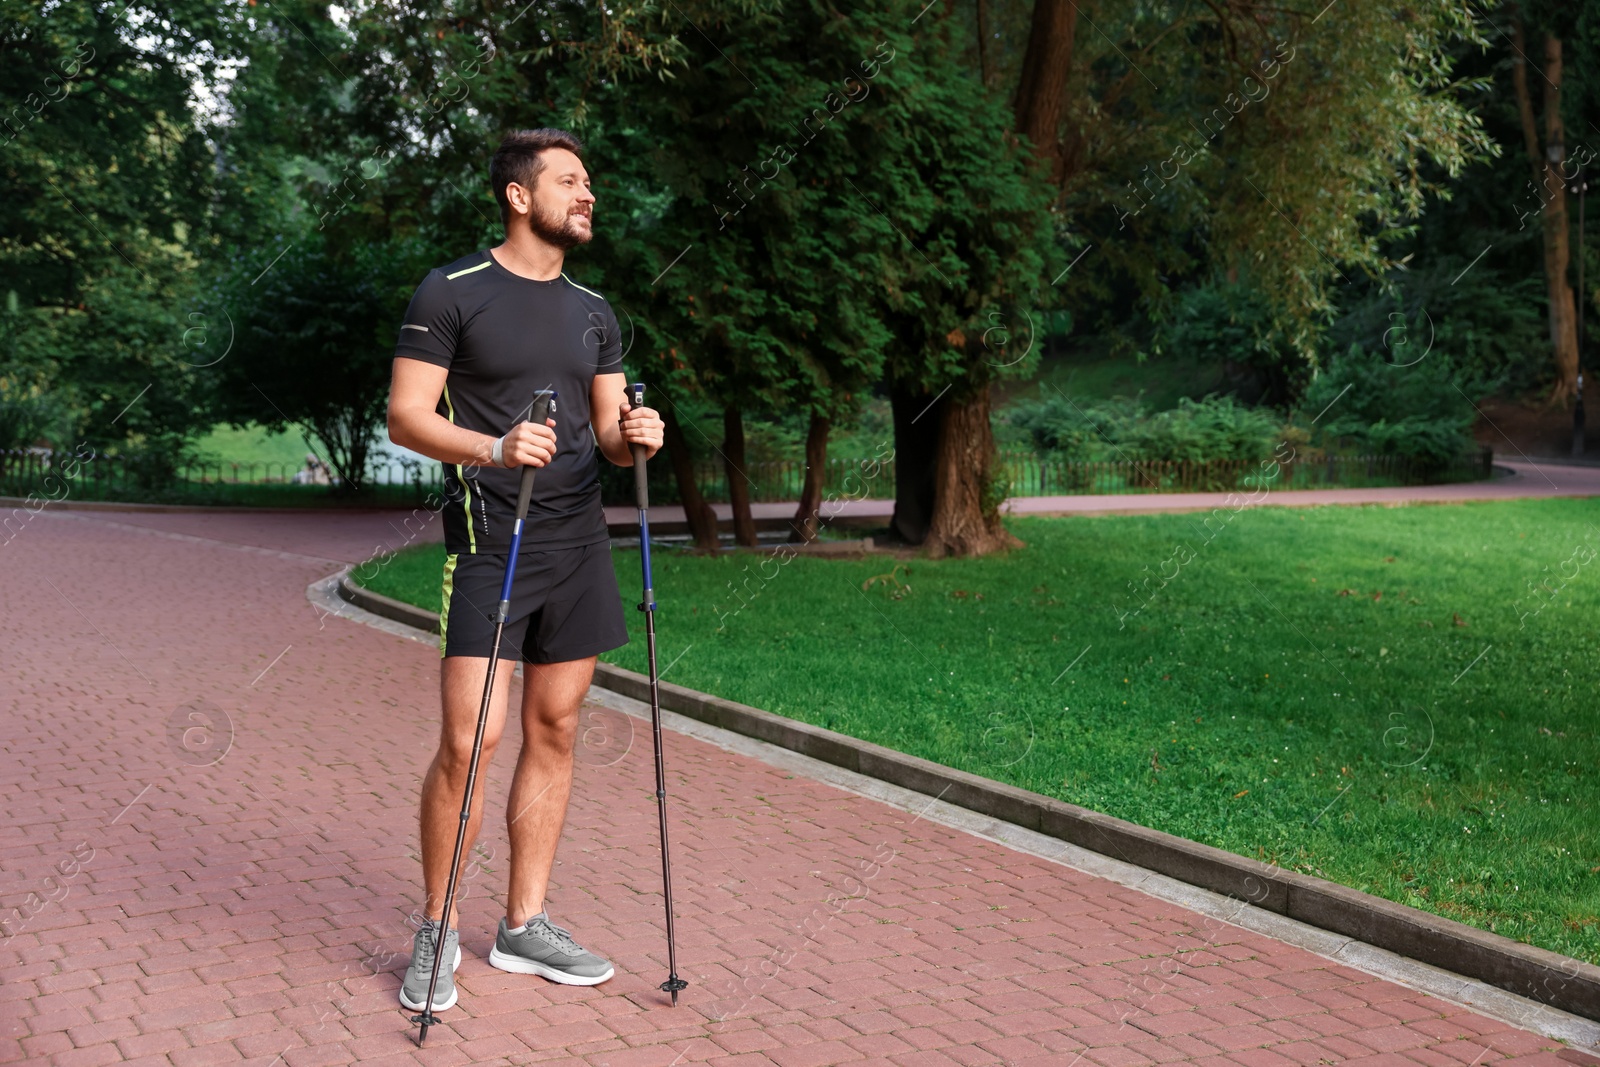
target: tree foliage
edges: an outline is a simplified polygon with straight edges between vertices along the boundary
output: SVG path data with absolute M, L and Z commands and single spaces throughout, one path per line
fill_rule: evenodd
M 395 329 L 415 287 L 415 278 L 432 267 L 418 242 L 384 241 L 338 250 L 327 237 L 314 233 L 284 251 L 269 270 L 252 280 L 255 263 L 239 262 L 227 288 L 236 331 L 231 356 L 219 365 L 218 415 L 239 424 L 254 422 L 275 431 L 304 424 L 322 444 L 343 488 L 357 490 L 364 484 L 370 447 L 384 423 Z
M 1250 2 L 1215 4 L 1144 3 L 1095 12 L 1095 32 L 1078 35 L 1059 138 L 1061 207 L 1071 222 L 1074 247 L 1089 254 L 1062 284 L 1080 317 L 1110 325 L 1127 321 L 1134 300 L 1163 300 L 1188 279 L 1219 275 L 1252 287 L 1271 303 L 1274 324 L 1300 351 L 1310 356 L 1340 287 L 1361 274 L 1381 275 L 1392 266 L 1392 242 L 1412 229 L 1430 196 L 1447 196 L 1461 168 L 1496 151 L 1462 94 L 1482 86 L 1456 76 L 1461 41 L 1483 48 L 1486 29 L 1468 8 L 1441 0 L 1418 5 L 1391 0 L 1354 0 L 1321 12 Z M 1002 34 L 991 54 L 998 93 L 1015 93 L 1024 50 L 1016 35 L 1027 27 L 1011 4 L 992 4 Z M 969 7 L 952 18 L 974 18 Z
M 220 65 L 233 55 L 232 28 L 223 8 L 197 0 L 158 0 L 136 6 L 97 2 L 46 5 L 33 0 L 7 0 L 0 4 L 0 99 L 6 100 L 0 161 L 0 297 L 4 297 L 6 350 L 0 372 L 0 403 L 26 417 L 11 420 L 12 444 L 41 439 L 58 446 L 83 438 L 103 447 L 119 444 L 160 452 L 168 469 L 194 427 L 204 400 L 204 384 L 192 348 L 197 270 L 209 247 L 212 151 L 197 123 L 193 84 L 214 82 Z
M 1242 347 L 1276 403 L 1292 400 L 1336 309 L 1355 309 L 1339 347 L 1397 310 L 1409 324 L 1453 299 L 1451 321 L 1437 331 L 1457 372 L 1508 381 L 1515 343 L 1463 320 L 1472 304 L 1408 257 L 1461 235 L 1445 255 L 1467 265 L 1469 227 L 1430 231 L 1422 210 L 1450 219 L 1504 208 L 1460 175 L 1505 176 L 1495 145 L 1516 122 L 1491 97 L 1502 7 L 1350 0 L 1314 12 L 1248 0 L 1196 5 L 1157 0 L 1085 12 L 1067 0 L 953 0 L 844 11 L 829 1 L 700 0 L 599 5 L 559 0 L 507 7 L 482 0 L 366 0 L 338 7 L 301 0 L 245 5 L 166 0 L 124 6 L 1 0 L 0 78 L 14 107 L 0 168 L 5 177 L 0 433 L 15 441 L 80 433 L 169 451 L 216 414 L 321 425 L 348 463 L 360 464 L 352 432 L 370 421 L 371 371 L 393 350 L 384 310 L 428 267 L 500 239 L 498 213 L 485 181 L 489 151 L 508 127 L 573 126 L 588 142 L 599 198 L 596 242 L 572 254 L 568 273 L 610 296 L 624 324 L 627 366 L 668 406 L 693 400 L 729 412 L 727 440 L 742 416 L 805 411 L 816 429 L 850 418 L 868 392 L 889 385 L 903 427 L 925 412 L 928 492 L 937 484 L 936 551 L 983 551 L 1002 544 L 990 467 L 989 383 L 1033 370 L 1040 323 L 1064 315 L 1098 329 L 1154 319 L 1222 351 Z M 1594 35 L 1589 14 L 1527 0 L 1528 24 L 1570 37 L 1577 57 Z M 1483 265 L 1502 278 L 1532 246 L 1507 239 Z M 273 329 L 281 360 L 311 360 L 269 389 Z M 1495 322 L 1526 329 L 1512 301 L 1498 301 Z M 1568 65 L 1579 94 L 1592 76 L 1575 57 Z M 337 315 L 339 288 L 364 305 Z M 916 481 L 917 455 L 897 465 Z

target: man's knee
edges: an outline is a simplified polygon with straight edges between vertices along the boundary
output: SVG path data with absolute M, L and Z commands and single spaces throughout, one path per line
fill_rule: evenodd
M 575 747 L 579 720 L 579 709 L 575 707 L 569 712 L 552 713 L 546 708 L 542 713 L 525 720 L 525 738 L 524 743 L 526 747 L 538 747 L 559 757 L 571 755 Z
M 459 733 L 446 733 L 442 735 L 437 755 L 437 767 L 452 781 L 463 779 L 469 771 L 475 730 L 471 732 Z M 490 761 L 498 745 L 499 737 L 485 735 L 480 761 L 480 767 Z

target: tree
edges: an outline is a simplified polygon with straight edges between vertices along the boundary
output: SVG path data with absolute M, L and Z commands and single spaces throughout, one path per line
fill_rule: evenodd
M 305 425 L 320 442 L 343 491 L 359 491 L 365 484 L 370 449 L 384 420 L 396 328 L 414 289 L 416 278 L 431 266 L 419 242 L 377 242 L 341 252 L 330 247 L 327 238 L 314 233 L 303 237 L 257 280 L 248 280 L 254 263 L 240 264 L 229 293 L 237 330 L 232 355 L 219 366 L 223 384 L 218 414 L 237 424 L 254 422 L 277 431 L 293 424 Z
M 896 433 L 937 418 L 938 440 L 932 456 L 934 504 L 923 544 L 930 555 L 976 555 L 1018 543 L 1003 529 L 998 510 L 1005 494 L 993 471 L 994 444 L 989 419 L 989 389 L 996 378 L 1030 371 L 1034 355 L 1001 359 L 996 340 L 1005 332 L 1026 333 L 1024 323 L 1038 316 L 1037 291 L 1054 243 L 1046 188 L 1025 144 L 1009 135 L 1006 111 L 984 92 L 976 77 L 949 72 L 949 29 L 942 25 L 915 44 L 905 43 L 905 65 L 894 72 L 896 93 L 872 120 L 879 153 L 872 171 L 887 207 L 864 216 L 864 226 L 884 248 L 881 295 L 886 323 L 895 341 L 886 367 L 897 403 Z M 918 456 L 897 439 L 897 473 L 916 477 Z M 897 507 L 897 523 L 903 531 L 909 520 Z M 908 402 L 922 409 L 906 418 Z
M 1566 204 L 1566 184 L 1576 173 L 1568 171 L 1562 110 L 1563 46 L 1561 38 L 1550 32 L 1542 34 L 1542 66 L 1536 67 L 1544 83 L 1543 96 L 1544 137 L 1542 146 L 1527 77 L 1529 43 L 1520 11 L 1514 19 L 1514 34 L 1511 42 L 1513 82 L 1524 141 L 1535 189 L 1541 203 L 1540 217 L 1547 296 L 1549 338 L 1558 377 L 1551 394 L 1552 402 L 1566 402 L 1575 394 L 1579 360 L 1574 295 L 1568 279 L 1570 225 Z
M 599 234 L 593 248 L 609 287 L 639 311 L 645 361 L 653 358 L 657 377 L 723 407 L 723 454 L 738 541 L 754 544 L 742 443 L 744 411 L 802 410 L 808 418 L 805 480 L 792 529 L 801 540 L 816 536 L 829 428 L 878 377 L 888 335 L 875 314 L 875 296 L 840 280 L 871 277 L 879 256 L 856 230 L 861 196 L 837 176 L 859 166 L 871 134 L 858 118 L 880 66 L 872 58 L 890 14 L 844 18 L 826 4 L 803 5 L 786 11 L 714 3 L 683 6 L 683 16 L 711 34 L 687 38 L 684 64 L 660 85 L 635 82 L 595 93 L 584 113 L 593 167 L 622 218 Z
M 316 238 L 300 282 L 320 275 L 353 279 L 370 246 L 399 249 L 410 273 L 402 287 L 408 295 L 427 269 L 499 241 L 503 231 L 487 177 L 489 155 L 507 128 L 575 124 L 597 96 L 635 68 L 656 73 L 679 51 L 676 40 L 652 5 L 603 9 L 575 0 L 542 0 L 512 9 L 483 0 L 347 6 L 336 25 L 327 5 L 280 0 L 251 16 L 252 39 L 262 43 L 248 75 L 253 80 L 226 132 L 233 162 L 224 195 L 276 224 Z M 702 542 L 716 543 L 682 446 L 683 425 L 672 413 L 670 398 L 681 383 L 669 377 L 651 380 L 652 402 L 665 408 L 670 457 L 688 480 L 683 500 Z M 318 410 L 347 412 L 324 424 L 343 444 L 364 420 L 370 381 L 341 381 L 337 397 L 302 396 Z M 307 335 L 335 309 L 310 288 L 296 288 L 297 329 Z M 373 325 L 390 353 L 401 303 Z M 594 286 L 587 249 L 570 256 L 567 272 Z M 370 347 L 365 321 L 338 325 L 353 343 Z M 629 322 L 627 305 L 608 290 L 623 322 Z M 388 277 L 368 297 L 384 299 Z
M 658 25 L 655 15 L 625 12 L 608 15 L 586 4 L 555 0 L 509 11 L 488 3 L 347 6 L 335 17 L 328 4 L 281 0 L 246 14 L 250 53 L 214 133 L 228 160 L 219 184 L 229 283 L 218 296 L 238 322 L 238 342 L 223 368 L 216 410 L 229 420 L 304 425 L 320 440 L 348 489 L 360 488 L 382 413 L 397 325 L 410 294 L 428 269 L 500 240 L 498 212 L 485 180 L 489 155 L 506 126 L 551 124 L 553 115 L 534 122 L 530 102 L 553 92 L 565 102 L 581 99 L 581 88 L 634 62 L 655 63 L 659 47 L 632 34 L 635 21 Z M 262 232 L 277 236 L 260 256 Z
M 631 362 L 642 360 L 677 443 L 690 431 L 675 409 L 685 396 L 706 396 L 727 410 L 725 440 L 736 449 L 742 410 L 799 406 L 810 415 L 808 479 L 794 525 L 802 537 L 814 533 L 828 429 L 878 376 L 892 339 L 904 374 L 933 371 L 958 394 L 955 367 L 972 364 L 974 383 L 990 374 L 980 345 L 988 315 L 1014 302 L 1021 278 L 1036 279 L 1039 264 L 1010 254 L 1021 230 L 1003 206 L 998 226 L 983 218 L 987 183 L 1021 180 L 1020 162 L 973 77 L 945 85 L 950 45 L 941 44 L 895 81 L 892 96 L 872 80 L 908 42 L 920 5 L 846 18 L 824 2 L 784 11 L 758 4 L 698 3 L 659 17 L 646 8 L 605 11 L 558 1 L 509 19 L 486 5 L 411 8 L 390 20 L 352 8 L 342 40 L 308 7 L 306 24 L 326 64 L 349 79 L 306 117 L 320 143 L 265 162 L 268 175 L 292 164 L 318 174 L 337 173 L 337 153 L 393 146 L 381 184 L 336 218 L 330 249 L 353 245 L 339 236 L 366 212 L 399 235 L 415 233 L 443 248 L 446 234 L 492 229 L 480 175 L 487 147 L 505 125 L 574 124 L 588 141 L 602 196 L 600 237 L 571 264 L 630 315 Z M 715 544 L 683 447 L 672 460 L 698 542 Z M 286 48 L 275 75 L 303 84 L 310 51 Z M 950 175 L 940 141 L 948 129 L 965 138 Z M 680 18 L 702 30 L 679 40 Z M 884 172 L 896 177 L 883 196 L 876 186 Z M 987 109 L 972 131 L 972 105 Z M 969 463 L 946 468 L 968 479 Z M 863 200 L 884 205 L 864 217 Z M 942 264 L 931 271 L 922 248 Z
M 140 456 L 135 473 L 152 486 L 171 477 L 190 434 L 203 422 L 206 354 L 196 349 L 197 269 L 211 229 L 210 198 L 215 166 L 193 103 L 195 86 L 217 88 L 220 64 L 239 54 L 227 15 L 202 5 L 155 0 L 137 6 L 97 2 L 63 5 L 4 0 L 0 10 L 0 94 L 7 100 L 0 151 L 0 296 L 5 302 L 6 351 L 0 373 L 0 403 L 17 413 L 30 442 L 42 433 L 58 447 L 79 440 Z
M 1421 5 L 1388 0 L 1355 0 L 1317 16 L 1262 3 L 1199 6 L 1175 15 L 1163 9 L 1126 9 L 1095 22 L 1105 36 L 1077 37 L 1055 151 L 1064 153 L 1059 204 L 1092 254 L 1060 284 L 1071 298 L 1106 294 L 1125 278 L 1143 300 L 1164 300 L 1174 284 L 1205 271 L 1247 277 L 1273 301 L 1280 324 L 1308 357 L 1331 305 L 1329 291 L 1348 280 L 1347 269 L 1378 274 L 1388 267 L 1385 242 L 1411 231 L 1429 193 L 1449 195 L 1441 180 L 1494 150 L 1477 119 L 1460 100 L 1469 86 L 1453 80 L 1455 41 L 1487 44 L 1471 14 L 1441 0 Z M 1006 84 L 1025 85 L 1020 68 Z
M 1333 306 L 1329 291 L 1356 270 L 1381 275 L 1392 267 L 1385 248 L 1412 229 L 1427 194 L 1448 192 L 1424 173 L 1425 162 L 1453 177 L 1465 163 L 1492 151 L 1476 117 L 1460 104 L 1446 45 L 1462 38 L 1484 43 L 1471 14 L 1440 0 L 1420 6 L 1389 0 L 1350 0 L 1323 18 L 1265 3 L 1198 5 L 1176 12 L 1166 7 L 1131 6 L 1101 12 L 1089 38 L 1075 32 L 1082 7 L 1067 0 L 1036 0 L 1027 19 L 1018 3 L 985 9 L 999 25 L 1028 27 L 983 50 L 996 87 L 1011 98 L 1013 127 L 1052 170 L 1060 219 L 1073 231 L 1068 243 L 1089 261 L 1051 278 L 1081 320 L 1102 321 L 1127 312 L 1135 299 L 1157 308 L 1175 284 L 1211 272 L 1251 284 L 1271 298 L 1273 329 L 1308 360 Z M 986 453 L 986 391 L 946 397 L 939 454 L 977 456 Z M 934 494 L 932 528 L 979 529 L 985 495 L 969 477 L 953 471 L 955 493 Z M 949 5 L 945 17 L 964 27 L 977 13 L 969 5 Z M 944 442 L 945 429 L 970 436 L 960 443 Z
M 1033 6 L 1031 26 L 1014 96 L 1014 122 L 1017 133 L 1027 138 L 1037 156 L 1048 165 L 1051 178 L 1060 183 L 1067 161 L 1060 135 L 1065 86 L 1072 67 L 1078 12 L 1073 0 L 1036 0 Z
M 999 369 L 982 343 L 994 315 L 1020 310 L 1041 272 L 1049 228 L 1041 194 L 1020 145 L 1006 138 L 1006 118 L 973 78 L 953 67 L 948 29 L 935 23 L 914 47 L 909 32 L 922 6 L 907 2 L 845 18 L 824 2 L 782 12 L 713 3 L 680 8 L 705 35 L 685 38 L 689 59 L 649 93 L 603 87 L 587 101 L 591 145 L 606 194 L 620 198 L 624 224 L 601 232 L 594 245 L 609 285 L 636 307 L 647 354 L 656 355 L 660 377 L 736 411 L 750 405 L 798 407 L 807 414 L 806 477 L 791 528 L 799 539 L 816 535 L 829 429 L 881 375 L 930 391 L 983 392 Z M 941 529 L 947 551 L 980 551 L 1002 541 L 988 469 L 988 451 L 946 459 L 943 469 L 955 484 L 977 486 L 982 529 Z M 738 442 L 736 414 L 727 418 L 726 442 Z M 723 457 L 737 485 L 739 460 Z

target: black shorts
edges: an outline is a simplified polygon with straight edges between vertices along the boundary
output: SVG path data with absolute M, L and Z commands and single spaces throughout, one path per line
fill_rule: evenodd
M 628 643 L 621 599 L 612 565 L 609 540 L 590 545 L 550 551 L 521 551 L 512 587 L 510 609 L 500 647 L 500 657 L 532 663 L 554 663 L 587 658 Z M 450 554 L 445 562 L 439 631 L 441 656 L 489 657 L 506 563 L 506 555 Z

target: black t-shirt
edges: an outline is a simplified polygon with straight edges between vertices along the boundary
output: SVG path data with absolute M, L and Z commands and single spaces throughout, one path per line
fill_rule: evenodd
M 598 480 L 599 451 L 590 424 L 591 384 L 597 374 L 622 373 L 620 330 L 607 300 L 565 277 L 543 282 L 513 275 L 484 249 L 429 273 L 415 292 L 401 328 L 395 355 L 424 361 L 449 369 L 437 413 L 459 426 L 498 437 L 526 418 L 536 390 L 555 389 L 557 451 L 553 461 L 536 472 L 521 548 L 532 551 L 583 546 L 608 539 Z M 446 548 L 451 553 L 504 555 L 509 549 L 522 468 L 444 464 Z

